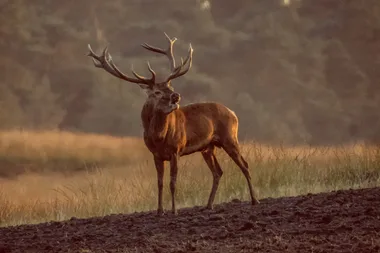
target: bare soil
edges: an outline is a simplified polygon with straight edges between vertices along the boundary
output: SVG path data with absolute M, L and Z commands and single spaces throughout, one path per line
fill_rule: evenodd
M 162 217 L 157 217 L 154 212 L 133 213 L 125 215 L 121 214 L 85 219 L 73 218 L 67 221 L 42 223 L 37 225 L 28 225 L 0 228 L 0 252 L 316 252 L 380 252 L 380 188 L 350 190 L 302 196 L 262 200 L 260 205 L 252 206 L 247 202 L 234 201 L 214 206 L 214 210 L 206 210 L 201 207 L 180 209 L 177 217 L 167 213 Z

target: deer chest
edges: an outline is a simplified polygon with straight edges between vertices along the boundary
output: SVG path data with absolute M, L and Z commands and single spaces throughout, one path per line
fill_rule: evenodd
M 169 142 L 164 138 L 157 138 L 151 137 L 144 135 L 144 141 L 146 146 L 153 155 L 161 158 L 165 160 L 170 160 L 173 154 L 177 152 L 178 148 L 174 145 Z

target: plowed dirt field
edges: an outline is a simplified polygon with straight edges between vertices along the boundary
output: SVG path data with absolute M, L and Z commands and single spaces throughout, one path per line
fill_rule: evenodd
M 157 217 L 154 212 L 135 213 L 125 215 L 121 214 L 85 219 L 73 219 L 62 222 L 56 222 L 0 228 L 0 252 L 189 252 L 346 252 L 364 253 L 369 252 L 380 252 L 380 188 L 341 191 L 302 196 L 260 200 L 261 204 L 253 207 L 247 202 L 234 201 L 214 206 L 214 210 L 206 210 L 201 207 L 180 209 L 177 217 L 166 213 L 163 217 Z

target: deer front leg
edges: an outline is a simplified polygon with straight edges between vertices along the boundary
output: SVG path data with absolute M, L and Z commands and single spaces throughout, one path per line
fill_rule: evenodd
M 171 159 L 170 164 L 170 186 L 172 201 L 172 212 L 173 214 L 177 214 L 175 202 L 175 192 L 177 176 L 178 168 L 178 155 L 176 154 L 174 154 Z
M 155 166 L 157 171 L 157 175 L 158 191 L 158 205 L 157 214 L 159 215 L 163 215 L 164 211 L 163 210 L 162 198 L 163 188 L 164 167 L 164 160 L 161 159 L 157 157 L 154 157 Z

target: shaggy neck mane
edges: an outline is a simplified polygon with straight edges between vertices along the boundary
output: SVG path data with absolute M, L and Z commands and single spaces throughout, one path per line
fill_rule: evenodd
M 141 115 L 144 131 L 150 136 L 156 139 L 156 138 L 160 139 L 164 139 L 168 130 L 169 126 L 168 119 L 169 115 L 162 113 L 154 111 L 154 107 L 151 102 L 146 102 L 143 107 Z

